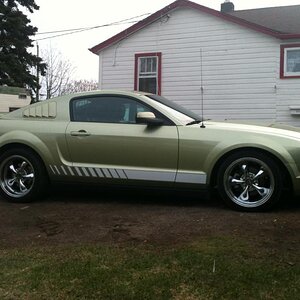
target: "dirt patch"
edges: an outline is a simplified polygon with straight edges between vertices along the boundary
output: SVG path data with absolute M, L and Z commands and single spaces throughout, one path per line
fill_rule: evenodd
M 299 216 L 300 210 L 300 198 L 287 201 L 275 210 L 267 213 L 242 213 L 229 210 L 218 200 L 201 199 L 197 193 L 157 191 L 96 189 L 88 187 L 79 188 L 67 186 L 54 189 L 46 199 L 28 204 L 12 204 L 0 199 L 0 248 L 23 247 L 89 243 L 110 244 L 119 246 L 130 243 L 135 244 L 148 243 L 159 246 L 174 246 L 208 237 L 214 237 L 231 236 L 248 240 L 270 251 L 270 255 L 292 251 L 295 255 L 300 254 L 300 242 L 299 238 L 300 226 Z

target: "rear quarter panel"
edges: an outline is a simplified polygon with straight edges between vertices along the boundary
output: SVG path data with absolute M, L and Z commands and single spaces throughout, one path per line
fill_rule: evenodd
M 70 165 L 70 159 L 65 137 L 66 128 L 69 122 L 68 105 L 68 101 L 63 101 L 58 103 L 57 108 L 57 115 L 53 118 L 31 117 L 23 117 L 23 112 L 26 108 L 17 111 L 7 115 L 5 117 L 0 119 L 0 152 L 11 144 L 20 145 L 25 145 L 37 152 L 42 159 L 48 171 L 49 171 L 49 164 L 60 163 L 62 162 Z M 30 106 L 34 108 L 41 104 L 37 104 Z

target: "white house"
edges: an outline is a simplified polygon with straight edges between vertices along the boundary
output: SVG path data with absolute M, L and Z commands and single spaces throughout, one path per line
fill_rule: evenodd
M 220 12 L 186 0 L 177 0 L 143 20 L 89 50 L 99 56 L 99 88 L 104 89 L 116 89 L 148 91 L 162 95 L 202 115 L 202 105 L 204 118 L 219 120 L 229 119 L 238 120 L 275 121 L 300 126 L 300 5 L 239 11 L 235 11 L 233 3 L 225 1 Z
M 0 86 L 0 114 L 9 112 L 30 104 L 31 100 L 31 96 L 25 88 L 12 87 L 4 86 Z

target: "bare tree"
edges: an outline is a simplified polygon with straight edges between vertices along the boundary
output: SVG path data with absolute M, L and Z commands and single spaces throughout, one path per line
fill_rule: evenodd
M 62 54 L 57 50 L 51 47 L 42 51 L 42 57 L 47 66 L 46 74 L 42 77 L 41 84 L 41 94 L 47 99 L 64 94 L 65 89 L 68 85 L 71 80 L 72 73 L 74 72 L 74 68 L 69 60 L 63 58 Z
M 98 85 L 96 81 L 92 80 L 72 80 L 66 85 L 62 94 L 76 93 L 79 92 L 89 91 L 96 90 L 98 87 Z

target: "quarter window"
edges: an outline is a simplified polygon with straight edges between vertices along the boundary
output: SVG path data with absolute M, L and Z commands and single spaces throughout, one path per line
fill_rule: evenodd
M 144 54 L 135 54 L 135 84 L 134 89 L 139 91 L 152 93 L 153 94 L 161 94 L 161 53 L 148 53 Z
M 292 45 L 282 45 L 281 48 L 281 60 L 280 77 L 283 78 L 300 78 L 300 44 L 296 44 Z

